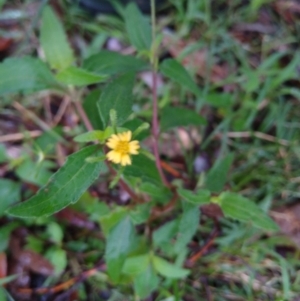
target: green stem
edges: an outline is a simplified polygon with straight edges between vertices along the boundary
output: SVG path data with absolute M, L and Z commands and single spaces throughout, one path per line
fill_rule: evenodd
M 173 280 L 173 293 L 175 297 L 175 301 L 180 301 L 179 290 L 178 284 L 178 280 Z

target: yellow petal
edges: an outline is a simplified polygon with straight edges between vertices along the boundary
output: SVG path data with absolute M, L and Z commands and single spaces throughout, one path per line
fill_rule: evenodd
M 123 155 L 121 159 L 121 165 L 123 166 L 132 164 L 131 163 L 131 159 L 129 155 Z
M 109 152 L 108 152 L 106 156 L 107 156 L 108 160 L 113 162 L 117 164 L 121 162 L 121 155 L 120 153 L 113 150 Z
M 124 133 L 126 138 L 126 141 L 130 141 L 132 137 L 132 132 L 130 131 L 128 131 Z
M 118 135 L 114 134 L 109 138 L 112 139 L 119 141 L 120 139 Z
M 133 147 L 139 148 L 140 147 L 139 142 L 140 141 L 135 140 L 133 142 L 132 140 L 129 144 Z
M 123 134 L 124 133 L 118 133 L 118 138 L 119 136 L 120 141 L 124 141 Z
M 129 143 L 129 153 L 132 154 L 138 154 L 138 151 L 137 151 L 140 147 L 139 143 L 137 142 L 139 141 L 133 141 Z
M 124 132 L 119 134 L 120 140 L 123 141 L 127 141 L 129 142 L 131 138 L 131 133 L 129 130 L 128 132 Z
M 110 138 L 106 144 L 109 148 L 114 149 L 117 145 L 119 141 L 116 139 Z

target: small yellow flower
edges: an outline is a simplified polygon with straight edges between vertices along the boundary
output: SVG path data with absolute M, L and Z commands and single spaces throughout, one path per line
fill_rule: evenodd
M 108 160 L 114 162 L 112 163 L 120 164 L 123 166 L 132 164 L 131 163 L 131 159 L 130 155 L 134 155 L 138 154 L 138 150 L 140 147 L 139 143 L 137 140 L 131 141 L 132 133 L 131 131 L 121 133 L 117 134 L 113 134 L 108 140 L 109 141 L 105 144 L 112 150 L 107 153 L 106 156 Z

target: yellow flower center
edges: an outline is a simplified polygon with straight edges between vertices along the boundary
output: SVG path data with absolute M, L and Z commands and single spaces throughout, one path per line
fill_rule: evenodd
M 129 153 L 129 143 L 126 141 L 119 141 L 114 150 L 117 152 L 122 153 L 120 154 L 125 155 Z

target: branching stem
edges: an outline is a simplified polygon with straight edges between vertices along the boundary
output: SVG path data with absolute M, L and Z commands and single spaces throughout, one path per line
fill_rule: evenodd
M 73 102 L 75 106 L 79 116 L 81 120 L 84 124 L 89 132 L 93 130 L 93 127 L 85 112 L 79 99 L 77 99 Z M 133 200 L 138 203 L 141 202 L 139 198 L 133 190 L 131 190 L 131 189 L 123 179 L 120 179 L 119 182 L 120 186 L 129 194 L 132 199 Z M 112 168 L 108 162 L 106 162 L 107 165 L 111 173 L 113 173 L 115 176 L 116 174 L 116 173 L 113 168 Z

